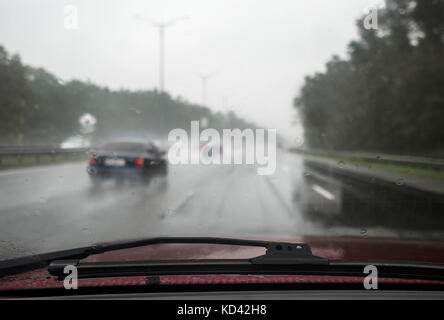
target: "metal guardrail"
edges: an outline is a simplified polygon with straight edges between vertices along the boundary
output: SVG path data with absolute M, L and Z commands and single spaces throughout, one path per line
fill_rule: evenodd
M 25 157 L 33 157 L 39 160 L 43 156 L 49 156 L 53 158 L 60 155 L 79 155 L 83 153 L 86 154 L 90 150 L 86 148 L 65 148 L 45 146 L 27 146 L 19 147 L 15 146 L 11 147 L 8 146 L 4 147 L 0 147 L 0 166 L 2 166 L 4 158 L 8 158 L 15 157 L 20 164 Z
M 18 156 L 23 155 L 37 155 L 42 154 L 40 155 L 46 154 L 50 155 L 51 154 L 61 154 L 80 153 L 89 151 L 87 148 L 68 148 L 52 147 L 30 146 L 25 147 L 0 147 L 0 157 L 4 155 L 14 155 Z
M 369 161 L 371 162 L 388 163 L 411 166 L 419 167 L 424 168 L 437 169 L 444 170 L 444 159 L 411 156 L 399 155 L 394 155 L 375 153 L 368 153 L 346 152 L 328 152 L 317 150 L 313 150 L 291 149 L 297 152 L 310 155 L 340 158 L 345 158 L 352 159 Z
M 340 158 L 345 158 L 369 161 L 374 162 L 399 164 L 427 168 L 440 169 L 444 169 L 444 159 L 421 157 L 409 156 L 393 155 L 374 153 L 337 152 L 328 152 L 317 150 L 292 149 L 293 151 L 306 154 Z M 86 153 L 91 150 L 87 148 L 65 148 L 45 146 L 32 146 L 20 147 L 14 146 L 0 147 L 0 166 L 3 156 L 15 156 L 19 157 L 28 156 L 33 156 L 48 155 L 55 156 L 61 154 L 77 154 Z

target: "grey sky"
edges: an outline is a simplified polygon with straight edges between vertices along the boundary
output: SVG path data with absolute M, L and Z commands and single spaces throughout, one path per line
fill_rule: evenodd
M 292 100 L 303 82 L 304 75 L 323 70 L 325 62 L 334 54 L 345 55 L 347 42 L 356 37 L 355 20 L 364 13 L 365 8 L 376 2 L 371 0 L 181 0 L 120 0 L 74 0 L 70 1 L 50 0 L 0 0 L 0 43 L 11 52 L 19 53 L 25 63 L 43 67 L 65 80 L 74 78 L 91 81 L 111 88 L 148 89 L 158 87 L 158 31 L 148 24 L 134 19 L 134 14 L 140 14 L 160 20 L 189 14 L 190 20 L 180 21 L 166 32 L 166 89 L 174 96 L 180 96 L 192 102 L 201 103 L 201 84 L 198 73 L 215 73 L 208 83 L 208 105 L 215 110 L 223 110 L 223 96 L 227 97 L 228 108 L 232 108 L 241 116 L 264 126 L 277 128 L 279 134 L 296 137 L 298 129 L 291 125 L 295 113 L 292 107 Z M 78 8 L 79 26 L 77 30 L 64 29 L 64 5 L 74 4 Z

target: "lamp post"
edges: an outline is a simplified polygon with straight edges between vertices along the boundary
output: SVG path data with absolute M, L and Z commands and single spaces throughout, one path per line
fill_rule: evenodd
M 165 88 L 165 74 L 164 76 L 165 68 L 165 31 L 167 28 L 172 26 L 179 21 L 189 19 L 189 16 L 183 16 L 172 19 L 165 22 L 158 22 L 152 19 L 139 15 L 135 15 L 134 17 L 139 20 L 146 22 L 157 28 L 159 33 L 159 89 L 162 94 Z

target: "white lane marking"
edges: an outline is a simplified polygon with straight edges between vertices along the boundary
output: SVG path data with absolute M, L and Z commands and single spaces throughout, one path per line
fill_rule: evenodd
M 318 185 L 312 185 L 312 189 L 321 195 L 325 198 L 329 200 L 334 200 L 335 198 L 335 197 L 332 193 Z

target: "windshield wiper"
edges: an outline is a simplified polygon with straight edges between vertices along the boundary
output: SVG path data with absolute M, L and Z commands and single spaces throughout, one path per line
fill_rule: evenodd
M 275 264 L 296 263 L 328 263 L 328 260 L 320 257 L 313 256 L 308 245 L 301 243 L 296 244 L 292 243 L 227 238 L 205 237 L 157 237 L 138 240 L 129 241 L 107 244 L 96 245 L 35 255 L 7 260 L 0 261 L 0 276 L 6 274 L 19 273 L 27 270 L 45 266 L 53 261 L 62 259 L 67 260 L 83 259 L 89 256 L 106 252 L 158 244 L 217 244 L 224 245 L 245 246 L 262 247 L 267 248 L 268 255 L 251 259 L 258 263 L 265 259 L 265 263 Z
M 383 277 L 432 280 L 444 280 L 444 265 L 440 264 L 413 262 L 383 261 L 374 261 L 354 262 L 339 260 L 331 260 L 313 255 L 309 246 L 303 243 L 296 243 L 203 237 L 162 237 L 86 247 L 0 262 L 0 273 L 8 273 L 15 272 L 22 267 L 49 265 L 48 270 L 50 274 L 64 279 L 64 268 L 68 265 L 76 265 L 79 278 L 124 276 L 151 276 L 197 274 L 287 274 L 310 275 L 365 276 L 363 272 L 365 266 L 370 264 L 378 267 L 378 276 Z M 213 244 L 243 246 L 263 247 L 267 249 L 265 255 L 246 259 L 200 259 L 178 260 L 146 261 L 87 262 L 79 261 L 91 255 L 111 251 L 146 246 L 156 244 Z
M 303 243 L 274 242 L 221 238 L 204 238 L 194 237 L 192 238 L 158 238 L 143 240 L 139 242 L 125 243 L 106 248 L 105 251 L 114 250 L 137 246 L 162 243 L 191 244 L 213 244 L 262 247 L 267 249 L 265 255 L 247 259 L 203 259 L 148 261 L 135 261 L 84 263 L 77 260 L 57 260 L 50 263 L 48 270 L 50 274 L 61 278 L 65 277 L 64 270 L 67 265 L 76 265 L 79 278 L 146 275 L 175 274 L 209 274 L 222 273 L 226 274 L 231 272 L 238 273 L 259 273 L 265 269 L 279 271 L 285 266 L 290 269 L 296 265 L 310 266 L 323 265 L 328 265 L 328 259 L 313 255 L 309 246 Z
M 163 243 L 192 243 L 263 247 L 267 249 L 265 255 L 246 259 L 202 259 L 143 261 L 89 262 L 81 262 L 77 260 L 57 260 L 50 263 L 48 270 L 51 274 L 62 279 L 67 275 L 63 272 L 67 265 L 73 265 L 77 267 L 77 274 L 79 278 L 107 277 L 136 276 L 187 275 L 218 274 L 281 274 L 346 276 L 361 277 L 366 276 L 363 269 L 368 265 L 373 265 L 377 267 L 379 276 L 386 278 L 398 278 L 432 280 L 444 280 L 444 265 L 427 263 L 376 261 L 354 262 L 339 260 L 331 260 L 313 255 L 309 246 L 303 243 L 272 242 L 221 238 L 154 238 L 139 241 L 119 244 L 102 248 L 106 251 L 122 249 L 138 246 Z

